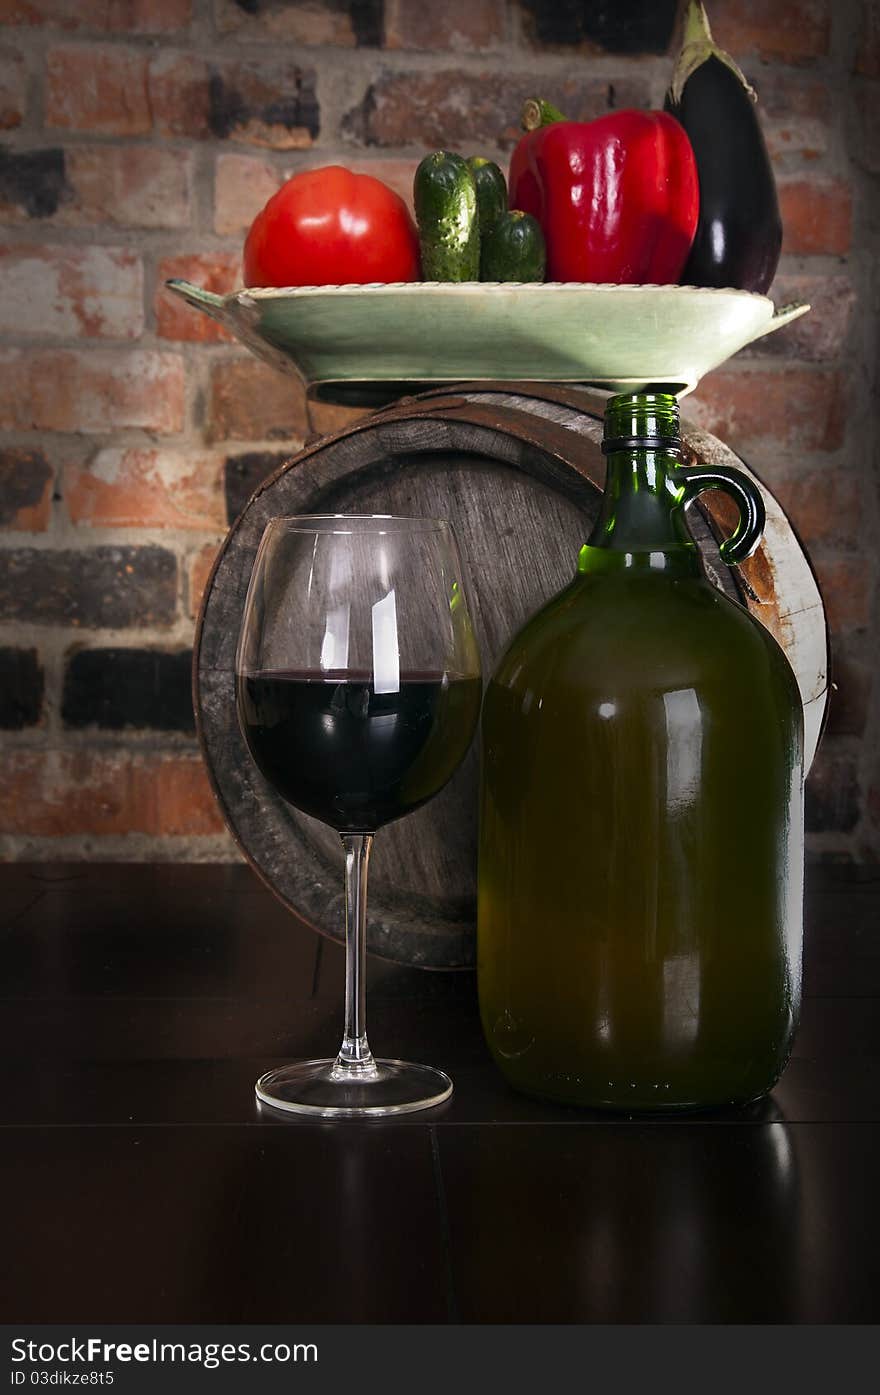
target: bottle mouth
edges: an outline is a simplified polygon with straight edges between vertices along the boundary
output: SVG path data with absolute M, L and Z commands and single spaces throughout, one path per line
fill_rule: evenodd
M 649 449 L 679 452 L 681 445 L 678 399 L 673 393 L 644 391 L 619 394 L 610 398 L 606 406 L 602 452 L 608 454 L 620 449 Z

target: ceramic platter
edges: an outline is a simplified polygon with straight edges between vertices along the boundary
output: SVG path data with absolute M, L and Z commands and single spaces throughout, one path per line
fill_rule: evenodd
M 403 283 L 238 290 L 222 297 L 176 278 L 166 283 L 170 290 L 226 327 L 255 354 L 299 376 L 316 399 L 353 405 L 378 405 L 416 388 L 452 382 L 488 380 L 581 383 L 618 391 L 663 385 L 683 394 L 692 391 L 702 377 L 746 345 L 802 315 L 810 306 L 800 303 L 777 309 L 768 297 L 739 290 L 665 286 L 598 285 L 582 283 Z

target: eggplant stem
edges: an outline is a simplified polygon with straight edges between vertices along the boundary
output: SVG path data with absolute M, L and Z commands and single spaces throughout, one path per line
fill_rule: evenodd
M 701 0 L 688 0 L 684 21 L 682 40 L 682 49 L 698 42 L 713 43 L 708 17 Z
M 685 14 L 681 51 L 678 57 L 669 91 L 670 98 L 675 106 L 680 105 L 683 90 L 690 76 L 709 58 L 714 57 L 733 72 L 753 102 L 757 102 L 757 94 L 732 56 L 718 46 L 712 38 L 708 18 L 701 0 L 689 0 Z

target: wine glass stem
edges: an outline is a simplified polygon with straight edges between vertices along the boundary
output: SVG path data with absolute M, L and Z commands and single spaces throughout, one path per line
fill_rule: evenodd
M 372 834 L 342 834 L 342 841 L 345 852 L 345 932 L 346 954 L 344 1036 L 335 1068 L 342 1076 L 366 1078 L 377 1073 L 366 1035 L 366 923 L 368 867 L 372 841 Z

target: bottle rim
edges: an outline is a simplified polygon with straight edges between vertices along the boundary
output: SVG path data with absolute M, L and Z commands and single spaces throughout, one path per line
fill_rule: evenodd
M 607 454 L 620 449 L 662 449 L 667 450 L 680 448 L 680 425 L 678 400 L 674 393 L 663 391 L 642 391 L 618 394 L 610 398 L 606 406 L 604 426 L 603 452 Z

